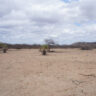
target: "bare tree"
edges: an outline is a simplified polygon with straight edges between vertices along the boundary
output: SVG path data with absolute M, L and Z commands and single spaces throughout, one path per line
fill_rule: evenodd
M 53 39 L 45 39 L 45 43 L 49 45 L 54 45 L 55 43 Z
M 48 50 L 50 53 L 50 49 L 51 45 L 55 45 L 55 43 L 53 39 L 45 39 L 45 42 L 48 46 Z

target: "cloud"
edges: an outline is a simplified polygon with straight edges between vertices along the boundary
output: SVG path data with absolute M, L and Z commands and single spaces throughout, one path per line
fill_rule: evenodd
M 86 18 L 88 19 L 86 20 L 95 20 L 96 22 L 96 10 L 95 12 L 96 8 L 96 7 L 95 3 L 96 5 L 96 0 L 81 0 L 80 4 L 80 8 L 82 12 L 82 15 Z
M 56 41 L 61 44 L 69 44 L 78 41 L 95 41 L 96 32 L 95 24 L 96 26 L 96 15 L 95 11 L 96 9 L 95 5 L 96 1 L 94 0 L 51 0 L 46 0 L 48 1 L 42 0 L 8 0 L 10 1 L 4 0 L 0 0 L 0 41 L 11 43 L 26 43 L 30 44 L 37 43 L 44 43 L 43 40 L 47 38 L 52 38 Z

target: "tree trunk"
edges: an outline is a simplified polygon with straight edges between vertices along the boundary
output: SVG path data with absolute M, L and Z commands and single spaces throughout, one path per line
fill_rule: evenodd
M 42 55 L 46 55 L 46 50 L 43 50 L 42 53 Z
M 4 48 L 3 51 L 3 53 L 6 53 L 7 51 L 8 50 Z

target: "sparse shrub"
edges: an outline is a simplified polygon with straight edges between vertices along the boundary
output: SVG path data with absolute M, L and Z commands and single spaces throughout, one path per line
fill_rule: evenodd
M 40 49 L 40 50 L 42 53 L 42 55 L 46 55 L 46 53 L 48 49 L 48 45 L 42 45 Z
M 42 45 L 42 49 L 46 49 L 47 50 L 48 49 L 48 45 Z
M 92 48 L 88 46 L 83 46 L 82 45 L 81 50 L 92 50 Z
M 2 43 L 0 43 L 0 47 L 2 48 L 3 53 L 6 53 L 8 49 L 7 45 Z
M 46 50 L 47 52 L 48 50 L 48 45 L 43 45 L 40 47 L 40 51 Z

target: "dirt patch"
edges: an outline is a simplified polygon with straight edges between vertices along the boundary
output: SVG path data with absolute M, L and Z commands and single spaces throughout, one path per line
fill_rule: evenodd
M 96 50 L 87 51 L 83 51 L 79 49 L 55 49 L 55 53 L 48 53 L 47 56 L 42 56 L 42 54 L 38 51 L 40 50 L 32 49 L 25 49 L 23 50 L 8 50 L 8 52 L 6 54 L 0 53 L 0 95 L 3 96 L 96 96 Z

